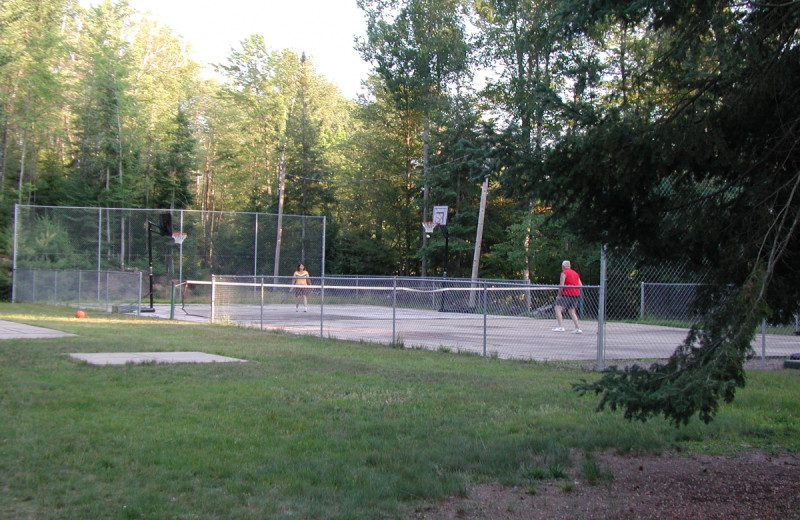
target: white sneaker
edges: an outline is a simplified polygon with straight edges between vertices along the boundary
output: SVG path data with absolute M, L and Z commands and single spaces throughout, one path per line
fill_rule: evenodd
M 564 332 L 565 330 L 565 328 L 563 327 L 556 327 L 551 330 L 553 331 L 560 332 Z
M 307 312 L 308 308 L 306 307 L 308 306 L 304 307 L 304 312 Z
M 573 334 L 582 334 L 582 330 L 577 328 L 572 331 Z

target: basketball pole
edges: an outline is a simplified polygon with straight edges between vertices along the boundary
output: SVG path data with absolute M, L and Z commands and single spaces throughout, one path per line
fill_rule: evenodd
M 148 227 L 148 248 L 149 270 L 149 293 L 150 308 L 146 309 L 140 309 L 140 312 L 144 312 L 151 313 L 155 312 L 154 303 L 154 297 L 153 293 L 154 289 L 153 270 L 152 241 L 152 228 L 155 224 L 149 220 L 147 221 Z
M 140 312 L 155 313 L 154 302 L 154 285 L 153 266 L 152 243 L 152 232 L 153 226 L 157 226 L 159 230 L 159 234 L 163 236 L 170 236 L 172 233 L 172 227 L 171 214 L 167 212 L 168 213 L 162 213 L 160 219 L 160 224 L 158 225 L 148 219 L 147 221 L 148 237 L 148 249 L 149 271 L 150 309 L 140 309 Z

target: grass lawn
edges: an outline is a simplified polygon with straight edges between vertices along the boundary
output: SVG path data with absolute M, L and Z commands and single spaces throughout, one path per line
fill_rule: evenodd
M 618 413 L 595 413 L 596 398 L 577 396 L 570 384 L 597 374 L 563 366 L 487 359 L 469 355 L 413 350 L 263 332 L 229 326 L 196 324 L 92 313 L 85 319 L 76 319 L 69 308 L 0 304 L 0 318 L 78 334 L 64 339 L 0 340 L 0 519 L 87 519 L 91 518 L 204 519 L 335 519 L 404 518 L 419 503 L 465 494 L 471 484 L 489 481 L 525 486 L 545 475 L 565 479 L 586 470 L 573 463 L 574 452 L 590 453 L 609 449 L 624 453 L 676 451 L 731 452 L 752 447 L 772 451 L 800 449 L 800 370 L 749 371 L 748 384 L 709 426 L 697 420 L 677 430 L 662 420 L 630 424 Z M 68 352 L 199 351 L 245 359 L 247 363 L 196 365 L 132 365 L 97 368 L 68 358 Z

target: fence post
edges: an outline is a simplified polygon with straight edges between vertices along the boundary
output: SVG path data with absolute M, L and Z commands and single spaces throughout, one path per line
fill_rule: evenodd
M 762 369 L 766 368 L 765 356 L 766 346 L 766 334 L 767 320 L 762 318 L 761 332 L 762 346 L 761 361 Z
M 487 312 L 488 290 L 487 283 L 485 280 L 483 283 L 483 357 L 487 357 Z
M 19 248 L 17 237 L 20 214 L 20 209 L 19 205 L 15 203 L 14 206 L 13 231 L 12 244 L 12 260 L 11 281 L 11 303 L 18 303 L 16 291 L 17 275 L 17 258 L 18 246 Z
M 253 275 L 256 276 L 258 275 L 258 236 L 259 218 L 259 214 L 255 212 L 254 233 L 253 256 Z M 263 281 L 262 283 L 262 299 L 263 297 Z
M 139 289 L 138 293 L 137 310 L 140 314 L 141 306 L 141 302 L 142 296 L 141 292 L 142 284 L 142 272 L 138 270 L 138 285 Z
M 607 276 L 607 266 L 606 245 L 601 245 L 600 270 L 600 286 L 598 298 L 598 325 L 596 370 L 599 371 L 603 370 L 604 366 L 605 328 L 605 323 Z
M 171 283 L 170 300 L 170 310 L 169 319 L 172 320 L 174 319 L 175 297 L 175 287 L 176 285 L 174 279 Z
M 211 276 L 211 301 L 210 320 L 211 324 L 215 322 L 215 293 L 216 289 L 215 282 L 215 276 L 213 273 Z
M 98 208 L 97 233 L 97 248 L 96 267 L 96 271 L 101 271 L 102 249 L 102 208 Z
M 392 346 L 396 345 L 396 302 L 397 282 L 397 278 L 395 275 L 392 280 L 393 280 L 392 301 Z
M 640 282 L 640 319 L 643 319 L 645 315 L 645 282 Z
M 260 330 L 264 331 L 263 330 L 264 305 L 264 279 L 262 276 L 260 279 Z
M 324 340 L 324 308 L 325 286 L 325 275 L 323 274 L 320 278 L 320 338 Z

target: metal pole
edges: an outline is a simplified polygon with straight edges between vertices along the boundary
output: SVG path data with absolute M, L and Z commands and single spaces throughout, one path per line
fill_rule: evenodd
M 102 245 L 102 208 L 98 208 L 98 218 L 97 241 L 97 247 L 96 270 L 95 269 L 96 274 L 95 278 L 97 283 L 96 290 L 96 301 L 100 302 L 100 275 L 101 267 Z
M 600 283 L 598 309 L 598 328 L 596 370 L 601 372 L 604 367 L 605 325 L 607 274 L 607 268 L 606 245 L 601 246 L 600 271 Z
M 645 314 L 645 291 L 644 282 L 640 282 L 640 319 L 643 319 Z
M 449 234 L 447 230 L 447 226 L 441 226 L 445 239 L 445 254 L 443 274 L 443 278 L 447 278 L 447 273 L 449 261 Z
M 142 278 L 141 280 L 142 275 L 141 271 L 138 271 L 138 285 L 139 289 L 138 293 L 137 310 L 138 308 L 141 313 L 141 287 Z
M 260 331 L 264 329 L 263 325 L 264 315 L 264 281 L 262 276 L 260 287 Z
M 147 223 L 148 237 L 148 248 L 149 270 L 149 284 L 150 298 L 149 296 L 150 305 L 149 309 L 141 309 L 140 313 L 141 312 L 155 312 L 154 305 L 154 297 L 153 293 L 154 289 L 153 276 L 152 241 L 152 224 L 148 219 Z
M 182 251 L 182 247 L 183 241 L 181 241 L 179 245 L 179 281 L 178 279 L 179 284 L 182 283 L 182 264 L 183 260 Z M 180 224 L 179 231 L 183 233 L 183 219 L 184 211 L 180 210 Z
M 765 353 L 766 349 L 766 331 L 767 323 L 766 318 L 762 320 L 761 332 L 762 346 L 761 359 L 762 369 L 766 369 L 766 363 L 765 359 L 766 355 Z
M 254 235 L 253 258 L 253 277 L 257 276 L 258 271 L 257 267 L 258 261 L 258 227 L 259 215 L 257 212 L 255 215 Z M 263 292 L 263 280 L 262 282 L 262 294 Z
M 321 259 L 322 257 L 321 264 L 321 270 L 320 275 L 323 276 L 325 275 L 325 253 L 326 231 L 326 216 L 322 216 L 322 238 Z
M 215 322 L 215 293 L 216 289 L 215 282 L 215 275 L 211 274 L 211 303 L 210 322 L 213 323 Z
M 396 345 L 396 300 L 397 278 L 393 276 L 392 306 L 392 345 Z
M 97 246 L 97 260 L 96 264 L 97 266 L 96 270 L 99 271 L 101 270 L 102 243 L 102 208 L 98 208 L 98 223 Z
M 175 291 L 176 285 L 174 281 L 171 282 L 170 303 L 170 310 L 169 319 L 172 320 L 174 319 L 175 297 Z
M 324 306 L 325 284 L 325 277 L 321 275 L 320 280 L 320 338 L 324 340 Z
M 484 281 L 483 284 L 483 357 L 487 357 L 487 307 L 488 293 L 487 282 Z
M 17 303 L 16 294 L 16 285 L 17 279 L 16 272 L 18 267 L 16 262 L 18 249 L 18 239 L 19 205 L 15 203 L 14 206 L 13 239 L 12 254 L 12 268 L 11 272 L 12 284 L 11 283 L 12 290 L 11 299 L 12 303 Z

